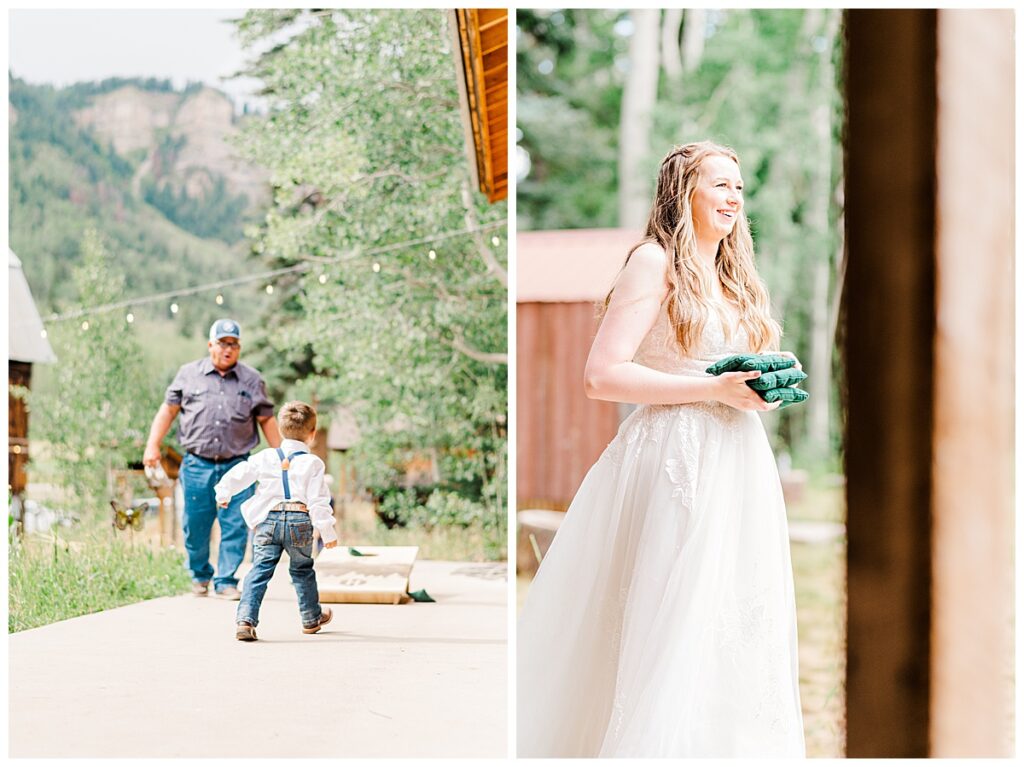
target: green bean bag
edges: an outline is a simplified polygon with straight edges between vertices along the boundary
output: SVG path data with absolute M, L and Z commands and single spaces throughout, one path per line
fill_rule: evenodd
M 746 381 L 747 385 L 751 388 L 760 392 L 785 387 L 789 387 L 802 381 L 807 378 L 806 374 L 795 367 L 787 369 L 762 373 L 759 378 Z
M 747 372 L 758 371 L 765 373 L 791 368 L 796 364 L 795 360 L 789 357 L 775 354 L 740 354 L 725 358 L 707 368 L 706 372 L 715 376 L 728 372 L 735 372 L 740 371 Z
M 794 387 L 794 385 L 806 379 L 807 375 L 795 367 L 796 361 L 789 357 L 777 354 L 740 354 L 728 357 L 707 368 L 706 372 L 715 376 L 728 372 L 762 372 L 760 377 L 746 381 L 747 385 L 758 393 L 763 400 L 770 403 L 781 402 L 779 409 L 804 401 L 810 396 L 806 391 Z
M 805 401 L 809 397 L 809 393 L 801 389 L 793 387 L 781 387 L 762 392 L 758 392 L 764 401 L 771 403 L 778 401 L 782 403 L 778 409 L 786 408 L 787 406 Z

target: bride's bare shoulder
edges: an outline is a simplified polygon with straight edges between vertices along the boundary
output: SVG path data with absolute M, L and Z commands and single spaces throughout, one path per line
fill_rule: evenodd
M 664 249 L 657 242 L 647 241 L 638 246 L 632 253 L 626 265 L 627 269 L 632 264 L 637 268 L 645 270 L 657 271 L 662 274 L 667 267 L 668 257 Z
M 633 251 L 618 278 L 615 289 L 632 298 L 654 293 L 662 296 L 668 288 L 666 271 L 668 262 L 668 257 L 663 248 L 655 242 L 645 242 Z

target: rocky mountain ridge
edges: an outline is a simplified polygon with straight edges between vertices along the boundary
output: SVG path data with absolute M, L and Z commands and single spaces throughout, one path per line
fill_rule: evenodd
M 125 86 L 94 96 L 88 105 L 75 111 L 72 118 L 79 127 L 91 129 L 99 139 L 109 142 L 120 156 L 144 155 L 132 182 L 136 193 L 143 178 L 152 177 L 161 183 L 169 182 L 175 189 L 183 189 L 189 197 L 200 198 L 212 189 L 218 176 L 224 178 L 228 190 L 233 194 L 245 194 L 252 207 L 264 204 L 269 196 L 265 173 L 245 162 L 231 143 L 231 139 L 240 129 L 229 97 L 215 89 L 205 86 L 183 93 L 145 90 L 134 85 Z

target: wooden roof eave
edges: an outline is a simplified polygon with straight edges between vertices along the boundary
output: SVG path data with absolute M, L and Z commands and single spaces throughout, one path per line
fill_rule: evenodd
M 508 179 L 507 123 L 508 119 L 507 77 L 508 73 L 508 9 L 493 9 L 458 9 L 451 12 L 451 30 L 455 44 L 455 53 L 468 159 L 475 184 L 492 203 L 507 197 Z

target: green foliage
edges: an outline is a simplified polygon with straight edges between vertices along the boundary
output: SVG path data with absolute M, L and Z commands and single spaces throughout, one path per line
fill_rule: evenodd
M 104 94 L 130 86 L 145 91 L 159 93 L 171 93 L 175 91 L 171 79 L 130 77 L 112 77 L 96 82 L 82 82 L 73 84 L 62 90 L 69 106 L 76 107 L 87 105 L 94 96 Z
M 430 530 L 437 526 L 466 528 L 475 525 L 494 527 L 497 521 L 489 512 L 485 505 L 452 491 L 430 487 L 400 487 L 390 486 L 381 489 L 378 506 L 378 514 L 392 523 L 402 526 L 418 526 Z
M 87 329 L 74 322 L 58 324 L 48 336 L 58 360 L 51 388 L 30 394 L 34 437 L 50 444 L 50 464 L 60 484 L 68 490 L 77 513 L 88 515 L 105 509 L 109 468 L 139 459 L 150 420 L 161 400 L 161 383 L 146 375 L 140 343 L 118 312 L 89 316 Z M 111 268 L 107 252 L 97 233 L 88 230 L 82 242 L 83 261 L 72 273 L 78 291 L 88 306 L 108 303 L 123 295 L 124 278 Z
M 275 202 L 255 237 L 254 252 L 275 268 L 310 260 L 311 271 L 278 283 L 277 304 L 265 321 L 277 330 L 252 357 L 278 395 L 298 386 L 315 393 L 321 405 L 343 404 L 356 411 L 362 438 L 352 451 L 361 481 L 368 486 L 397 485 L 410 458 L 435 455 L 444 487 L 475 504 L 485 504 L 492 518 L 504 517 L 507 375 L 505 362 L 507 309 L 504 205 L 488 206 L 483 197 L 470 191 L 452 51 L 442 11 L 335 11 L 250 11 L 238 24 L 243 43 L 255 46 L 271 36 L 280 43 L 258 59 L 249 75 L 260 78 L 273 107 L 265 120 L 251 121 L 241 144 L 246 156 L 270 172 Z M 489 223 L 496 224 L 492 230 L 409 246 L 401 244 Z
M 524 230 L 541 230 L 615 226 L 617 221 L 617 144 L 628 41 L 616 25 L 629 14 L 621 10 L 517 10 L 518 27 L 516 121 L 522 136 L 518 143 L 530 154 L 531 173 L 517 183 L 517 226 Z
M 67 544 L 56 539 L 49 545 L 37 542 L 11 546 L 9 559 L 9 632 L 15 632 L 156 597 L 177 595 L 189 591 L 190 579 L 181 553 L 171 550 L 152 550 L 96 533 L 86 544 Z
M 172 184 L 147 178 L 141 185 L 143 199 L 159 211 L 170 221 L 199 237 L 220 240 L 229 244 L 238 241 L 243 235 L 242 215 L 248 206 L 248 198 L 244 195 L 230 195 L 223 176 L 217 176 L 210 190 L 200 197 L 190 197 L 184 187 L 180 187 L 176 192 Z

